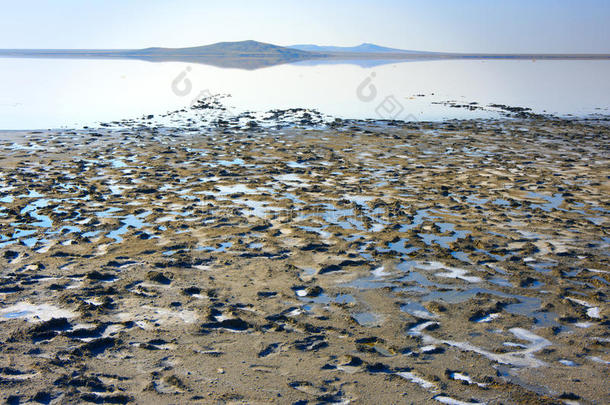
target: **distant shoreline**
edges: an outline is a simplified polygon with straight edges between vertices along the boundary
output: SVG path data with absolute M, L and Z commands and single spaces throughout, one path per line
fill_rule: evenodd
M 295 62 L 314 61 L 350 62 L 356 60 L 376 60 L 391 63 L 406 61 L 469 60 L 610 60 L 610 54 L 583 53 L 579 54 L 561 53 L 461 53 L 410 51 L 372 52 L 336 51 L 307 51 L 251 41 L 223 43 L 191 48 L 157 48 L 135 49 L 0 49 L 0 58 L 39 58 L 62 59 L 131 59 L 155 62 L 175 62 L 198 63 L 228 68 L 237 68 L 250 70 Z
M 395 60 L 424 58 L 433 59 L 559 59 L 610 59 L 610 54 L 582 53 L 471 53 L 413 52 L 409 53 L 339 52 L 329 52 L 321 53 L 309 51 L 310 55 L 300 55 L 302 59 L 397 59 Z M 185 51 L 181 49 L 170 49 L 159 51 L 154 51 L 131 49 L 6 49 L 0 49 L 0 57 L 37 57 L 46 58 L 72 57 L 113 58 L 133 58 L 138 57 L 145 58 L 169 56 L 202 57 L 224 57 L 259 58 L 268 57 L 267 53 L 245 52 L 240 54 L 217 52 L 207 52 Z

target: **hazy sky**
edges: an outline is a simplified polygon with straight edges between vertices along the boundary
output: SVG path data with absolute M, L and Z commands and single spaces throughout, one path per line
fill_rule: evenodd
M 282 45 L 313 43 L 324 45 L 354 45 L 365 42 L 406 49 L 437 51 L 476 52 L 610 52 L 610 0 L 383 0 L 369 1 L 355 0 L 213 1 L 191 0 L 162 1 L 158 0 L 54 0 L 0 0 L 0 48 L 139 48 L 151 46 L 181 47 L 207 44 L 216 42 L 250 39 Z

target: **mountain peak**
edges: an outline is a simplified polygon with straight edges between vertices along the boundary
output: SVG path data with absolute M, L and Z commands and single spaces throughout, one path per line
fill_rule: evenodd
M 351 47 L 329 46 L 322 46 L 310 44 L 288 46 L 290 48 L 304 51 L 315 52 L 322 52 L 345 53 L 425 53 L 423 52 L 413 51 L 391 48 L 381 46 L 371 43 L 365 42 L 359 45 Z

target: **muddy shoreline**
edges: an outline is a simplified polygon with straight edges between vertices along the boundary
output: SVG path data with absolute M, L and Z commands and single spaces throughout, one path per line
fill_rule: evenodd
M 0 132 L 0 399 L 9 403 L 372 403 L 608 403 L 610 244 L 610 124 L 606 119 L 567 120 L 536 116 L 529 119 L 462 121 L 423 123 L 337 121 L 324 128 L 309 128 L 219 125 L 207 131 L 148 127 L 8 132 Z

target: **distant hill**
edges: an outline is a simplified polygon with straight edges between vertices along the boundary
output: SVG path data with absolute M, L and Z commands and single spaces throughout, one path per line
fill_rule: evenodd
M 349 63 L 365 67 L 377 66 L 383 64 L 412 61 L 455 59 L 583 59 L 610 59 L 609 54 L 484 54 L 442 53 L 394 49 L 366 43 L 353 47 L 321 46 L 315 45 L 297 45 L 286 47 L 251 40 L 235 42 L 221 42 L 204 46 L 181 48 L 169 48 L 155 47 L 140 49 L 0 49 L 0 57 L 25 58 L 68 58 L 91 59 L 135 59 L 156 62 L 174 61 L 188 63 L 200 63 L 225 68 L 234 68 L 251 70 L 288 63 L 313 64 L 326 64 Z
M 75 49 L 0 49 L 0 57 L 53 58 L 120 59 L 136 59 L 154 62 L 172 61 L 190 63 L 201 63 L 226 68 L 235 68 L 251 70 L 282 64 L 328 57 L 330 56 L 312 52 L 308 52 L 250 40 L 235 42 L 222 42 L 204 46 L 181 48 L 173 48 L 153 47 L 142 49 L 117 49 L 113 50 Z
M 299 59 L 312 56 L 310 52 L 249 40 L 246 41 L 232 42 L 221 42 L 204 46 L 181 48 L 162 48 L 158 47 L 129 51 L 130 55 L 145 55 L 149 56 L 156 55 L 175 55 L 198 56 L 246 57 L 282 57 Z
M 290 46 L 287 48 L 310 52 L 357 53 L 406 53 L 413 54 L 432 53 L 430 52 L 425 52 L 409 50 L 405 50 L 385 47 L 369 43 L 364 43 L 358 46 L 350 47 L 327 46 L 311 45 L 296 45 Z
M 181 48 L 164 48 L 156 47 L 137 50 L 130 50 L 124 53 L 127 57 L 157 62 L 168 61 L 178 61 L 194 63 L 201 63 L 226 68 L 237 68 L 251 70 L 280 64 L 291 63 L 309 59 L 313 59 L 324 56 L 318 54 L 251 40 L 234 42 L 221 42 L 204 46 Z

